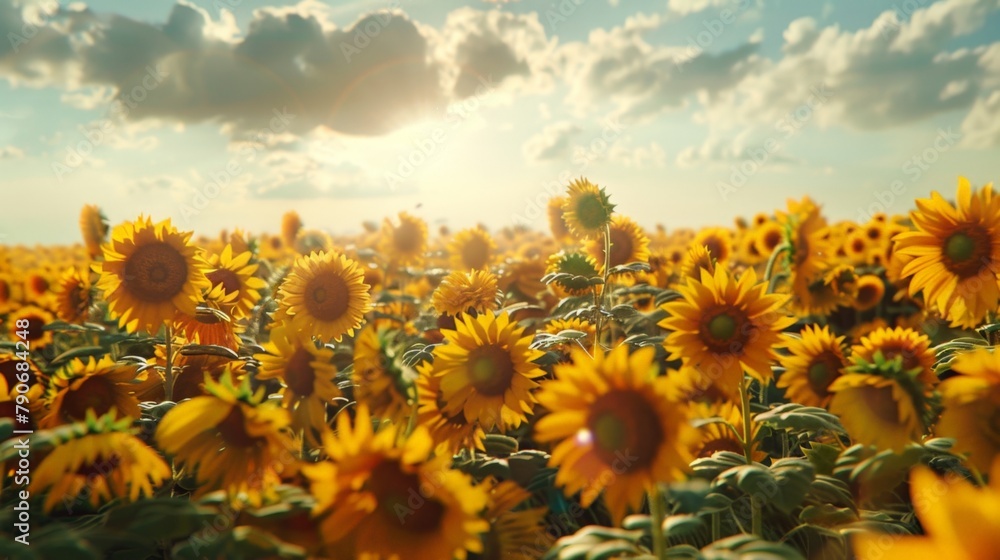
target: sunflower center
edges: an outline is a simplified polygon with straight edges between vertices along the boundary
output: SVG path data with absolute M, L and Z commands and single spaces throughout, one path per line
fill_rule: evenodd
M 50 286 L 48 281 L 43 277 L 39 275 L 33 275 L 30 279 L 30 283 L 34 292 L 39 294 L 43 294 L 48 290 Z
M 721 340 L 728 340 L 732 338 L 736 332 L 737 322 L 730 314 L 722 313 L 712 318 L 708 324 L 708 332 L 713 338 Z
M 27 332 L 27 341 L 35 341 L 43 338 L 45 334 L 43 328 L 46 323 L 42 318 L 34 315 L 21 318 L 23 319 L 27 319 L 28 323 Z
M 782 240 L 782 231 L 775 229 L 771 229 L 766 232 L 763 238 L 765 248 L 770 252 L 774 250 Z
M 607 465 L 612 465 L 620 471 L 627 472 L 646 467 L 653 463 L 663 443 L 664 435 L 659 416 L 653 405 L 642 394 L 629 390 L 616 390 L 599 397 L 593 404 L 589 416 L 587 428 L 593 437 L 594 450 L 598 458 Z
M 478 269 L 485 269 L 490 259 L 489 245 L 487 241 L 477 236 L 470 239 L 461 247 L 461 254 L 463 263 L 467 268 Z
M 955 232 L 946 239 L 943 248 L 943 260 L 947 269 L 962 278 L 967 278 L 978 274 L 989 259 L 992 246 L 992 240 L 988 231 L 978 226 L 974 226 L 962 231 Z
M 98 418 L 110 410 L 115 399 L 115 389 L 114 384 L 102 376 L 91 376 L 86 380 L 74 391 L 68 393 L 63 401 L 62 410 L 65 417 L 71 420 L 77 421 L 85 419 L 87 410 L 92 410 Z
M 332 273 L 316 275 L 308 283 L 305 290 L 305 305 L 311 315 L 320 321 L 333 321 L 342 317 L 349 307 L 350 293 L 347 283 L 339 275 Z
M 368 484 L 368 488 L 376 498 L 380 515 L 387 525 L 412 533 L 427 533 L 436 531 L 440 527 L 446 512 L 444 505 L 434 498 L 433 489 L 429 490 L 417 474 L 402 472 L 397 462 L 384 461 L 372 469 Z
M 734 439 L 728 438 L 718 438 L 706 442 L 702 446 L 698 454 L 698 458 L 705 458 L 713 456 L 716 452 L 725 451 L 729 451 L 734 453 L 743 454 L 744 450 L 742 445 Z
M 488 396 L 496 396 L 503 395 L 510 387 L 515 371 L 514 365 L 509 352 L 500 345 L 493 344 L 476 348 L 469 353 L 467 370 L 470 382 L 478 393 Z
M 576 206 L 576 216 L 579 222 L 587 229 L 597 229 L 603 227 L 610 219 L 608 209 L 599 194 L 589 193 L 580 198 Z
M 285 370 L 285 382 L 287 387 L 297 396 L 305 397 L 312 394 L 315 386 L 315 371 L 311 363 L 314 359 L 312 354 L 306 348 L 298 347 L 288 361 Z
M 229 413 L 219 424 L 217 428 L 222 437 L 225 442 L 227 447 L 247 448 L 256 446 L 262 438 L 251 436 L 246 430 L 246 418 L 244 413 L 240 404 L 233 404 Z
M 703 244 L 709 253 L 711 258 L 713 258 L 719 261 L 725 260 L 727 252 L 724 248 L 724 243 L 722 239 L 713 235 L 703 240 Z
M 221 286 L 226 293 L 233 293 L 239 291 L 241 284 L 239 277 L 234 271 L 226 269 L 217 269 L 210 272 L 206 275 L 209 280 L 215 286 Z
M 183 291 L 188 277 L 188 265 L 184 255 L 170 244 L 163 242 L 155 242 L 140 246 L 126 259 L 123 284 L 130 293 L 143 302 L 158 303 L 168 301 Z
M 807 371 L 807 376 L 808 382 L 813 393 L 822 398 L 824 398 L 829 395 L 828 388 L 831 383 L 839 376 L 840 360 L 836 355 L 830 352 L 826 352 L 817 356 Z
M 86 478 L 106 476 L 118 468 L 121 463 L 121 458 L 117 453 L 113 453 L 111 456 L 95 462 L 83 464 L 77 469 L 76 474 Z
M 10 284 L 4 280 L 0 280 L 0 302 L 5 302 L 10 300 L 11 291 Z
M 864 387 L 859 390 L 860 397 L 864 404 L 864 408 L 872 413 L 881 421 L 888 424 L 900 424 L 898 413 L 898 405 L 894 399 L 891 387 Z

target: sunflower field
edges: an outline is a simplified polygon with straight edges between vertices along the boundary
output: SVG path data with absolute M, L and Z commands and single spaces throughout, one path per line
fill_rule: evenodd
M 15 559 L 561 559 L 988 559 L 1000 555 L 1000 354 L 1000 197 L 959 177 L 958 186 L 917 201 L 909 215 L 876 215 L 867 223 L 828 221 L 817 202 L 805 197 L 771 213 L 737 218 L 732 228 L 647 230 L 615 209 L 614 191 L 581 177 L 548 203 L 549 232 L 520 228 L 429 231 L 425 220 L 406 212 L 363 225 L 354 236 L 333 236 L 289 210 L 275 234 L 232 230 L 201 238 L 153 215 L 110 221 L 96 205 L 81 209 L 81 242 L 71 246 L 0 246 L 0 556 Z

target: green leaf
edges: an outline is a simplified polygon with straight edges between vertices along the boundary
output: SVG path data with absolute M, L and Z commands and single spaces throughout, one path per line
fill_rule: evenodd
M 189 344 L 182 347 L 180 351 L 182 355 L 188 356 L 207 355 L 223 357 L 232 360 L 239 360 L 239 355 L 229 348 L 217 345 L 209 345 Z
M 802 446 L 803 453 L 815 467 L 817 473 L 826 474 L 832 474 L 837 460 L 842 450 L 837 446 L 810 441 L 808 447 Z
M 858 520 L 858 516 L 854 510 L 850 508 L 839 508 L 829 504 L 805 506 L 799 516 L 800 520 L 806 523 L 829 527 L 841 525 L 854 522 Z
M 754 418 L 757 422 L 777 430 L 784 430 L 794 433 L 827 431 L 836 434 L 846 433 L 837 416 L 821 408 L 804 406 L 796 403 L 787 403 L 775 407 L 768 411 L 759 414 Z
M 56 366 L 61 365 L 71 360 L 78 358 L 83 358 L 104 356 L 108 353 L 108 349 L 102 346 L 83 346 L 68 350 L 57 356 L 51 361 L 51 365 Z

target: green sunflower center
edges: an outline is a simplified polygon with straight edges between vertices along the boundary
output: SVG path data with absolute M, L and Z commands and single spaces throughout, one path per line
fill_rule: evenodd
M 633 390 L 622 389 L 610 392 L 598 398 L 592 405 L 587 424 L 587 428 L 592 438 L 595 453 L 600 460 L 614 469 L 616 474 L 622 474 L 647 467 L 654 462 L 665 440 L 665 435 L 660 415 L 654 405 L 642 394 Z
M 942 259 L 946 268 L 963 279 L 977 275 L 989 264 L 993 243 L 993 238 L 989 231 L 979 225 L 973 225 L 963 230 L 957 231 L 946 238 L 942 250 Z
M 712 318 L 708 324 L 708 331 L 711 336 L 718 340 L 729 340 L 735 335 L 737 327 L 737 320 L 728 313 L 722 313 Z
M 476 348 L 470 352 L 467 366 L 469 381 L 478 393 L 488 396 L 499 396 L 504 394 L 511 386 L 515 371 L 514 365 L 509 352 L 500 345 L 493 344 Z
M 595 443 L 602 449 L 613 452 L 621 447 L 627 442 L 628 432 L 628 426 L 624 420 L 611 412 L 607 412 L 598 416 L 592 423 L 593 426 L 592 431 Z
M 601 228 L 610 220 L 610 210 L 598 193 L 589 193 L 582 196 L 576 205 L 576 218 L 585 229 L 594 230 Z
M 975 241 L 968 235 L 964 233 L 956 233 L 948 238 L 945 245 L 945 253 L 953 262 L 963 262 L 968 260 L 974 256 L 976 247 Z

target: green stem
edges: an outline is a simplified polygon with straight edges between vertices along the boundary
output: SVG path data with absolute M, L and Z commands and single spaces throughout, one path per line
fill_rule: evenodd
M 780 255 L 791 250 L 791 245 L 784 243 L 775 248 L 775 249 L 770 256 L 765 269 L 764 280 L 769 282 L 769 292 L 771 287 L 770 283 L 774 272 L 774 268 Z
M 759 537 L 763 537 L 762 526 L 762 506 L 760 498 L 755 494 L 751 496 L 752 533 L 752 534 Z
M 721 521 L 719 512 L 711 513 L 711 526 L 712 542 L 715 542 L 721 539 Z
M 604 236 L 604 264 L 602 277 L 603 281 L 601 285 L 601 293 L 598 297 L 595 287 L 595 303 L 597 314 L 597 320 L 595 332 L 594 353 L 596 355 L 600 342 L 603 324 L 602 305 L 605 297 L 608 291 L 608 280 L 610 264 L 610 252 L 611 248 L 610 231 L 610 222 L 605 224 L 603 238 Z
M 165 357 L 164 388 L 166 401 L 173 401 L 173 395 L 174 383 L 175 381 L 173 371 L 173 363 L 174 357 L 172 344 L 173 334 L 173 330 L 171 325 L 166 325 Z
M 740 387 L 742 410 L 743 415 L 744 449 L 745 458 L 748 464 L 753 464 L 752 453 L 753 443 L 751 410 L 750 406 L 749 387 L 745 374 L 741 380 Z M 751 529 L 753 534 L 757 536 L 762 536 L 762 526 L 761 509 L 762 505 L 759 497 L 755 494 L 751 494 L 751 514 L 752 518 Z
M 663 530 L 663 526 L 665 515 L 662 497 L 658 489 L 649 492 L 648 497 L 650 508 L 652 525 L 651 526 L 654 554 L 658 560 L 667 560 L 667 539 Z

